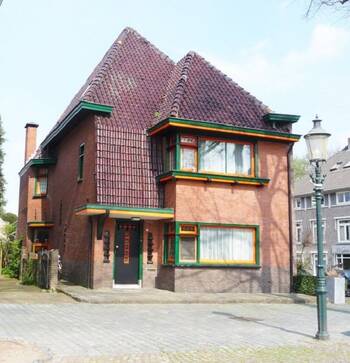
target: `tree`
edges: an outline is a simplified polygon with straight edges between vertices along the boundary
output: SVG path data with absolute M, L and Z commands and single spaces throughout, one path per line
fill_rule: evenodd
M 350 13 L 350 0 L 309 0 L 309 4 L 306 13 L 306 17 L 308 17 L 316 13 L 323 7 L 330 7 L 335 10 L 338 11 L 338 10 L 343 11 Z
M 6 205 L 5 196 L 5 180 L 3 172 L 4 153 L 3 149 L 5 140 L 4 134 L 5 136 L 4 130 L 2 125 L 1 114 L 0 117 L 0 213 L 3 214 L 4 208 L 5 203 Z
M 294 180 L 297 180 L 301 178 L 308 173 L 308 170 L 309 162 L 306 157 L 294 157 L 293 160 L 292 164 L 292 168 L 294 173 Z
M 15 223 L 17 221 L 17 217 L 16 214 L 10 212 L 6 212 L 2 214 L 1 217 L 2 220 L 11 224 Z

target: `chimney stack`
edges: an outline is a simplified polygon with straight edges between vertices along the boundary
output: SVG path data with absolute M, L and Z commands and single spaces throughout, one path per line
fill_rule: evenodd
M 36 149 L 37 127 L 40 125 L 33 123 L 27 123 L 25 126 L 26 131 L 25 146 L 25 164 L 31 158 L 36 150 Z

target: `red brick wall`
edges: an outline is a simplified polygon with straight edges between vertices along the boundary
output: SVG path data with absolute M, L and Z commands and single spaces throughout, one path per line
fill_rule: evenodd
M 76 216 L 74 210 L 83 204 L 96 202 L 95 166 L 96 150 L 94 117 L 91 116 L 80 121 L 79 126 L 71 130 L 51 151 L 57 158 L 57 164 L 51 168 L 49 176 L 48 197 L 52 206 L 52 210 L 54 225 L 52 236 L 52 247 L 58 248 L 62 257 L 64 276 L 72 281 L 86 285 L 88 284 L 88 275 L 89 267 L 88 263 L 89 248 L 91 248 L 91 229 L 89 217 L 85 216 Z M 78 182 L 78 165 L 79 147 L 83 142 L 85 146 L 84 171 L 83 181 Z M 60 208 L 62 212 L 60 216 Z
M 258 143 L 259 153 L 259 161 L 260 177 L 272 179 L 268 186 L 258 187 L 254 186 L 234 185 L 185 180 L 177 180 L 175 188 L 173 182 L 166 186 L 166 194 L 165 199 L 168 207 L 175 207 L 176 220 L 182 221 L 251 224 L 256 224 L 260 226 L 261 259 L 262 270 L 258 273 L 254 272 L 254 280 L 260 280 L 260 286 L 265 286 L 265 290 L 284 291 L 289 290 L 289 276 L 290 254 L 288 200 L 288 171 L 287 162 L 288 144 L 263 141 Z M 188 269 L 176 274 L 182 280 L 179 289 L 185 291 L 186 272 L 194 276 L 193 272 Z M 215 280 L 220 281 L 219 272 L 215 274 Z M 195 291 L 195 282 L 191 282 L 191 289 Z M 211 284 L 215 287 L 214 279 Z M 209 277 L 209 272 L 204 273 Z M 207 282 L 208 287 L 211 282 Z

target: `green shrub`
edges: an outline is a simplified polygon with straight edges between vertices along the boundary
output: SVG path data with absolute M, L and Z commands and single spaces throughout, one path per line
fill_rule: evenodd
M 22 244 L 21 240 L 15 240 L 9 241 L 1 244 L 0 248 L 2 248 L 3 256 L 3 263 L 4 267 L 2 271 L 3 274 L 8 276 L 12 278 L 18 278 L 20 273 L 21 250 Z
M 37 281 L 36 282 L 37 270 L 37 260 L 28 259 L 27 262 L 23 264 L 22 277 L 22 281 L 20 282 L 24 285 L 35 285 Z
M 315 276 L 303 274 L 298 275 L 294 276 L 293 281 L 294 292 L 310 295 L 315 295 L 316 293 L 316 286 L 317 280 Z

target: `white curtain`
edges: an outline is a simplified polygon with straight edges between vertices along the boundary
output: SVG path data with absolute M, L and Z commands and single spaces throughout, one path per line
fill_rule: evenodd
M 250 145 L 227 143 L 227 173 L 234 174 L 244 174 L 249 175 L 250 173 L 251 164 Z
M 207 171 L 225 173 L 225 143 L 223 142 L 204 140 L 199 140 L 199 148 L 200 160 L 199 171 Z
M 250 229 L 234 228 L 225 228 L 201 227 L 200 232 L 200 258 L 201 262 L 206 262 L 231 263 L 235 261 L 245 262 L 251 262 L 255 259 L 254 252 L 254 231 Z

